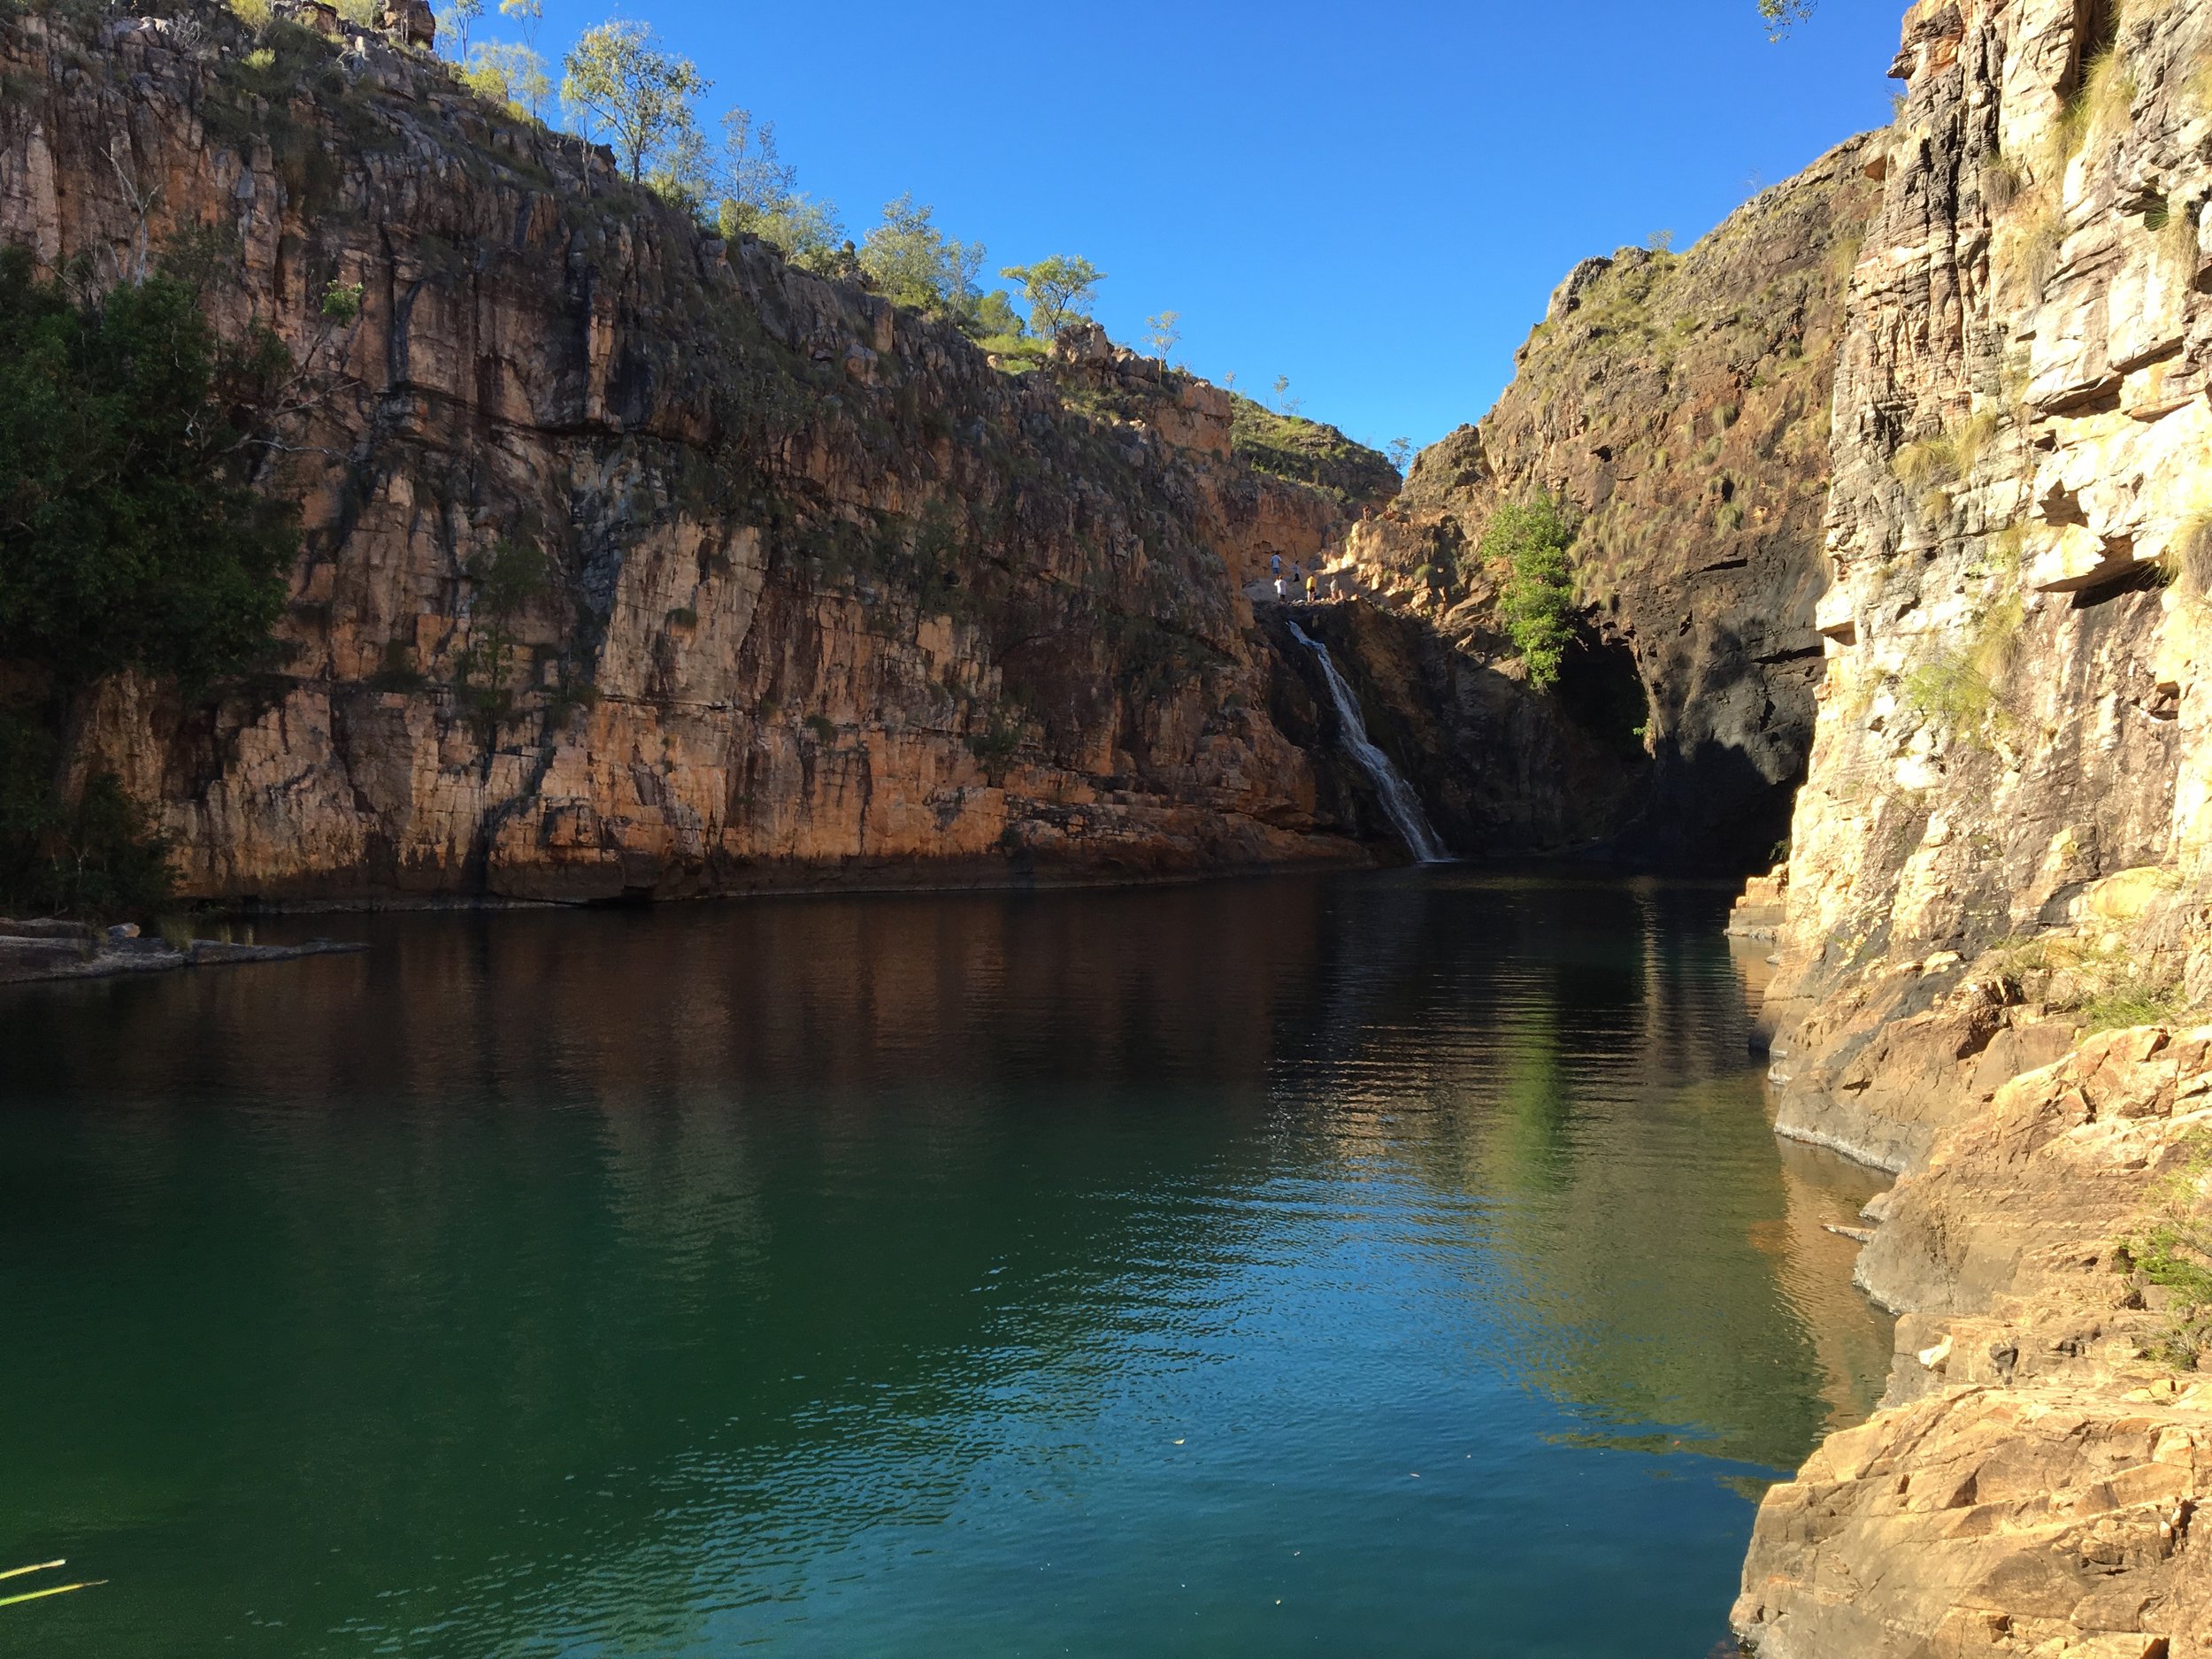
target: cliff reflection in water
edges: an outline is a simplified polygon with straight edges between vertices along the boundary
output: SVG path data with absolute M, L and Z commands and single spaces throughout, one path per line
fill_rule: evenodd
M 1604 1448 L 1657 1445 L 1779 1469 L 1871 1397 L 1887 1342 L 1846 1287 L 1849 1246 L 1822 1231 L 1872 1189 L 1833 1161 L 1777 1154 L 1711 891 L 1453 872 L 1086 895 L 826 899 L 634 912 L 347 918 L 378 950 L 271 970 L 18 993 L 0 1002 L 0 1274 L 19 1363 L 0 1370 L 0 1409 L 30 1430 L 11 1456 L 0 1548 L 65 1553 L 114 1580 L 44 1623 L 53 1655 L 452 1653 L 1005 1650 L 1058 1633 L 1077 1651 L 1218 1652 L 1292 1605 L 1302 1640 L 1397 1624 L 1404 1653 L 1453 1652 L 1473 1597 L 1505 1652 L 1643 1653 L 1636 1635 L 1680 1624 L 1687 1654 L 1717 1637 L 1750 1511 L 1732 1495 L 1673 1494 Z M 1537 1523 L 1568 1471 L 1621 1485 L 1605 1505 L 1642 1555 L 1585 1628 L 1561 1628 L 1560 1596 L 1579 1569 Z

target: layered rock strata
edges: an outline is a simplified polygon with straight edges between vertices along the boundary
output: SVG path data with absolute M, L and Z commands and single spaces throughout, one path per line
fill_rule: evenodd
M 1770 991 L 1781 1130 L 1902 1172 L 1859 1267 L 1863 1284 L 1902 1317 L 1886 1409 L 1828 1445 L 1763 1503 L 1736 1624 L 1763 1655 L 2191 1655 L 2212 1653 L 2212 1563 L 2194 1523 L 2212 1446 L 2197 1294 L 2211 1085 L 2206 1034 L 2164 1022 L 2212 992 L 2206 880 L 2208 570 L 2212 365 L 2212 5 L 2195 0 L 2115 6 L 2070 0 L 1943 0 L 1910 10 L 1894 72 L 1908 86 L 1897 123 L 1870 157 L 1884 193 L 1857 261 L 1836 382 L 1827 540 L 1834 581 L 1818 610 L 1829 656 L 1809 773 L 1793 819 L 1777 979 Z
M 2198 1001 L 2208 987 L 2203 915 L 2207 714 L 2193 687 L 2208 640 L 2200 558 L 2212 435 L 2203 377 L 2212 360 L 2212 263 L 2199 223 L 2212 189 L 2211 9 L 2185 0 L 2131 11 L 2115 26 L 2088 5 L 2016 0 L 1915 7 L 1898 66 L 1910 91 L 1884 150 L 1886 196 L 1859 261 L 1837 388 L 1829 542 L 1836 580 L 1820 609 L 1831 654 L 1810 777 L 1794 820 L 1783 965 L 1770 1005 L 1788 1026 L 1783 1126 L 1900 1169 L 1924 1156 L 1933 1131 L 1988 1101 L 2000 1065 L 1901 1140 L 1896 1110 L 1868 1097 L 1869 1045 L 1906 1043 L 1916 1020 L 1937 1051 L 1974 1048 L 2109 993 Z
M 1524 759 L 1536 776 L 1517 810 L 1553 820 L 1556 843 L 1603 841 L 1651 861 L 1747 869 L 1770 862 L 1807 764 L 1824 657 L 1814 614 L 1824 585 L 1820 522 L 1829 471 L 1826 420 L 1847 278 L 1878 187 L 1866 176 L 1876 149 L 1860 139 L 1750 202 L 1685 254 L 1632 248 L 1578 265 L 1517 357 L 1517 378 L 1487 417 L 1421 453 L 1394 503 L 1355 529 L 1348 550 L 1365 585 L 1426 622 L 1437 638 L 1425 672 L 1408 676 L 1385 664 L 1376 693 L 1412 726 L 1427 790 L 1471 844 L 1500 844 L 1502 827 L 1487 819 L 1497 777 Z M 1573 552 L 1585 637 L 1566 664 L 1558 694 L 1524 711 L 1525 671 L 1496 612 L 1500 573 L 1477 557 L 1494 512 L 1545 492 L 1579 520 Z M 1516 727 L 1543 728 L 1533 749 Z
M 764 243 L 715 241 L 580 144 L 484 104 L 398 35 L 354 29 L 312 5 L 254 35 L 220 6 L 88 25 L 60 11 L 0 19 L 0 231 L 53 270 L 83 260 L 97 282 L 133 280 L 162 258 L 200 281 L 226 335 L 273 329 L 299 370 L 262 484 L 303 504 L 304 547 L 271 672 L 206 699 L 126 680 L 77 717 L 78 770 L 109 769 L 160 815 L 188 895 L 266 900 L 452 895 L 576 899 L 729 891 L 780 883 L 1077 878 L 1364 856 L 1358 800 L 1283 734 L 1267 710 L 1289 697 L 1236 578 L 1338 540 L 1357 502 L 1247 465 L 1233 453 L 1233 403 L 1203 382 L 1081 342 L 1051 370 L 1018 380 L 996 373 L 956 329 L 792 268 Z

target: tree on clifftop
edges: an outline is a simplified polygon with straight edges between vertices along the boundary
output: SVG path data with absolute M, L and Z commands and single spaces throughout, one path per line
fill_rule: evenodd
M 587 119 L 604 127 L 622 166 L 634 184 L 698 142 L 692 104 L 712 85 L 691 61 L 658 50 L 649 24 L 617 19 L 587 30 L 565 58 L 561 98 Z
M 1097 286 L 1106 276 L 1084 257 L 1056 255 L 1031 265 L 1005 267 L 1000 274 L 1022 285 L 1031 309 L 1030 323 L 1033 333 L 1048 342 L 1065 325 L 1087 316 L 1095 301 Z
M 772 122 L 757 121 L 752 112 L 740 106 L 723 116 L 724 146 L 715 181 L 719 190 L 715 220 L 726 238 L 741 234 L 753 234 L 779 247 L 793 263 L 820 273 L 833 269 L 845 234 L 833 203 L 813 200 L 796 188 L 796 169 L 780 160 Z
M 981 242 L 964 243 L 945 234 L 933 223 L 933 207 L 915 204 L 910 193 L 884 206 L 883 222 L 868 233 L 859 251 L 860 263 L 872 286 L 896 303 L 926 311 L 943 311 L 962 319 L 972 313 L 979 297 L 974 282 L 986 254 Z

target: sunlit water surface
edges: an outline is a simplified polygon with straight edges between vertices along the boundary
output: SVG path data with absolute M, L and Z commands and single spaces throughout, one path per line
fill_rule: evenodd
M 1888 1339 L 1847 1285 L 1850 1245 L 1825 1231 L 1874 1190 L 1867 1176 L 1772 1139 L 1718 890 L 1460 869 L 1077 895 L 792 900 L 618 912 L 313 918 L 263 929 L 371 938 L 368 956 L 0 995 L 0 1567 L 62 1555 L 101 1588 L 0 1612 L 0 1651 L 65 1659 L 438 1655 L 1473 1655 L 1702 1659 L 1722 1635 L 1758 1489 L 1871 1401 Z

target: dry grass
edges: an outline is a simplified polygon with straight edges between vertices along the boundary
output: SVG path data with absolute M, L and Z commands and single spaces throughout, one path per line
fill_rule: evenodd
M 2212 595 L 2212 506 L 2198 506 L 2183 517 L 2159 562 L 2170 579 L 2181 584 L 2183 591 L 2194 598 Z
M 1924 491 L 1924 505 L 1942 486 L 1970 478 L 2000 429 L 2000 419 L 1994 411 L 1982 411 L 1952 422 L 1942 433 L 1902 445 L 1892 457 L 1892 472 L 1907 488 Z M 1946 495 L 1943 511 L 1947 511 L 1949 499 Z
M 2039 297 L 2055 273 L 2065 234 L 2065 215 L 2056 198 L 2056 184 L 2039 188 L 2027 207 L 2013 216 L 2001 245 L 2004 260 L 2022 279 L 2029 292 Z
M 2212 41 L 2200 46 L 2193 59 L 2180 73 L 2179 90 L 2181 97 L 2187 107 L 2200 113 L 2212 110 Z
M 1910 671 L 1903 679 L 1901 692 L 1907 707 L 1968 742 L 1988 747 L 1992 728 L 2006 722 L 2001 690 L 2016 658 L 2024 605 L 2017 593 L 2007 593 L 1976 618 L 1964 641 Z
M 2154 224 L 2151 216 L 2146 215 L 2146 227 L 2156 234 L 2159 258 L 2185 283 L 2196 275 L 2202 258 L 2196 213 L 2185 204 L 2177 209 L 2169 205 L 2162 223 Z
M 2108 134 L 2127 123 L 2139 86 L 2116 43 L 2100 51 L 2087 65 L 2077 92 L 2068 104 L 2056 127 L 2063 162 L 2078 154 L 2092 137 L 2101 133 Z
M 1955 449 L 1948 434 L 1939 434 L 1903 444 L 1892 457 L 1891 469 L 1896 479 L 1909 488 L 1918 489 L 1956 479 L 1959 470 Z
M 1970 476 L 1999 430 L 2000 422 L 1996 412 L 1985 410 L 1970 414 L 1952 426 L 1947 434 L 1951 443 L 1957 468 L 1962 476 Z

